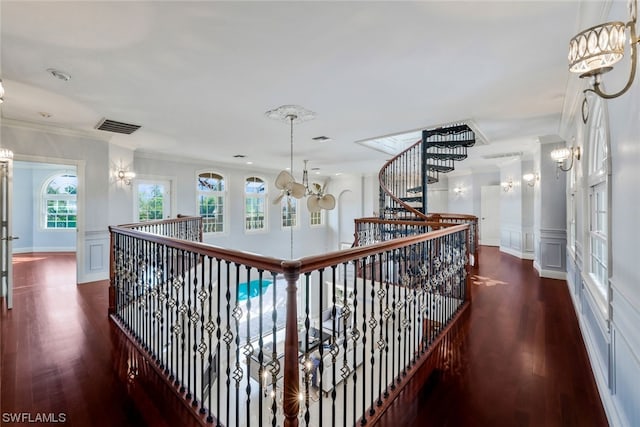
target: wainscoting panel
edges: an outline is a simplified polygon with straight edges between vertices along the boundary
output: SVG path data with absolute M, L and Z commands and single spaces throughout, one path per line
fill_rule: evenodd
M 612 377 L 613 381 L 612 398 L 620 420 L 620 425 L 629 426 L 635 426 L 640 425 L 640 396 L 637 392 L 638 373 L 640 372 L 640 355 L 637 351 L 640 347 L 640 332 L 637 327 L 640 323 L 640 313 L 633 302 L 620 290 L 625 287 L 617 287 L 615 282 L 612 278 L 612 299 L 611 303 L 613 311 L 612 326 L 613 343 L 612 360 Z
M 99 271 L 104 269 L 104 250 L 105 248 L 103 244 L 91 244 L 89 247 L 89 269 L 92 271 Z
M 522 229 L 515 226 L 503 225 L 500 231 L 500 250 L 511 255 L 524 259 L 533 259 L 535 251 L 535 242 L 532 229 Z
M 109 278 L 109 235 L 108 231 L 94 231 L 92 232 L 86 232 L 84 236 L 84 241 L 82 244 L 82 251 L 78 251 L 78 265 L 82 267 L 78 269 L 78 283 L 86 283 L 101 280 L 105 280 Z
M 548 268 L 561 269 L 563 265 L 563 247 L 561 243 L 557 242 L 543 242 L 542 248 L 543 258 L 543 265 Z
M 640 394 L 637 393 L 637 373 L 640 372 L 640 362 L 628 342 L 620 331 L 613 327 L 614 345 L 613 360 L 612 364 L 613 368 L 613 380 L 615 387 L 612 398 L 617 410 L 617 414 L 620 419 L 620 425 L 627 426 L 636 426 L 640 425 Z
M 587 345 L 592 355 L 592 363 L 597 361 L 596 366 L 592 366 L 593 370 L 597 372 L 606 383 L 607 387 L 611 387 L 610 382 L 609 367 L 610 345 L 606 322 L 599 311 L 598 306 L 583 282 L 581 296 L 582 294 L 581 303 L 582 308 L 581 313 L 585 328 L 582 332 L 587 334 L 591 345 Z
M 540 240 L 538 244 L 539 253 L 537 253 L 536 260 L 539 260 L 539 265 L 535 265 L 542 277 L 546 277 L 558 279 L 566 279 L 566 231 L 563 229 L 540 229 Z

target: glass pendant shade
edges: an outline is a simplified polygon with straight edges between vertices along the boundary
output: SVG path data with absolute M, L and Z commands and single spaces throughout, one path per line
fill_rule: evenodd
M 593 75 L 608 71 L 616 63 L 621 60 L 624 54 L 625 34 L 626 23 L 616 21 L 602 24 L 592 27 L 578 34 L 571 39 L 569 46 L 569 69 L 571 72 L 578 73 L 585 75 Z
M 568 159 L 571 155 L 571 150 L 568 148 L 559 148 L 551 151 L 550 155 L 552 159 L 553 160 L 558 163 L 560 163 Z
M 0 162 L 6 162 L 13 159 L 14 155 L 12 151 L 8 149 L 4 148 L 0 148 Z

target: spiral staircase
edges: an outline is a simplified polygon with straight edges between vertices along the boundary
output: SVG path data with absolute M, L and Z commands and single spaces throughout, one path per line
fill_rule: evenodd
M 467 156 L 467 149 L 475 144 L 475 132 L 466 124 L 462 123 L 449 126 L 423 130 L 421 139 L 386 163 L 379 173 L 380 190 L 379 203 L 379 215 L 381 219 L 422 220 L 429 220 L 430 216 L 426 209 L 427 203 L 427 185 L 438 182 L 440 174 L 452 172 L 455 168 L 455 163 L 464 160 Z

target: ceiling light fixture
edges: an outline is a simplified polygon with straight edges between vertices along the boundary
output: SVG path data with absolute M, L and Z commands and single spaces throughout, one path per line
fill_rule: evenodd
M 71 79 L 71 75 L 70 74 L 55 68 L 48 68 L 46 71 L 48 72 L 53 76 L 65 82 L 70 80 Z
M 628 0 L 628 5 L 630 20 L 626 23 L 619 21 L 608 22 L 586 29 L 572 38 L 569 44 L 569 71 L 579 73 L 581 78 L 592 78 L 592 88 L 586 89 L 585 92 L 590 91 L 605 99 L 611 99 L 622 95 L 628 90 L 633 82 L 636 73 L 637 51 L 636 45 L 640 40 L 636 35 L 637 5 L 637 0 Z M 623 58 L 626 38 L 627 28 L 629 32 L 630 56 L 631 68 L 628 80 L 625 86 L 618 92 L 611 94 L 604 93 L 600 88 L 602 74 L 612 70 L 614 65 Z

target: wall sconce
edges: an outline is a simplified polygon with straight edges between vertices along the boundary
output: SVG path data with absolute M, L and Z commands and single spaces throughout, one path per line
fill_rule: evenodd
M 574 157 L 576 160 L 580 160 L 580 147 L 569 147 L 571 148 L 561 147 L 563 148 L 558 148 L 551 151 L 550 155 L 553 161 L 555 161 L 557 165 L 557 171 L 556 175 L 559 176 L 559 170 L 566 172 L 570 170 L 573 166 L 574 162 Z M 571 161 L 568 167 L 563 166 L 565 161 L 570 158 Z
M 625 93 L 630 87 L 635 77 L 637 62 L 636 54 L 637 50 L 636 45 L 640 40 L 636 35 L 637 0 L 628 0 L 630 19 L 626 24 L 620 21 L 608 22 L 586 29 L 572 38 L 569 44 L 569 71 L 579 73 L 581 78 L 593 77 L 592 83 L 593 87 L 585 90 L 590 91 L 605 99 L 615 98 Z M 601 75 L 613 69 L 614 64 L 621 60 L 624 55 L 624 49 L 627 27 L 629 32 L 631 67 L 630 75 L 626 84 L 619 92 L 611 94 L 604 93 L 600 88 Z
M 504 192 L 508 192 L 512 190 L 513 188 L 513 181 L 511 177 L 505 182 L 501 183 L 502 187 Z
M 532 187 L 536 184 L 534 183 L 539 180 L 539 174 L 535 173 L 526 173 L 528 174 L 524 174 L 522 178 L 526 182 L 528 186 Z
M 131 185 L 131 182 L 136 175 L 134 172 L 130 171 L 126 171 L 122 169 L 121 169 L 116 172 L 116 177 L 118 180 L 126 185 Z
M 462 188 L 458 186 L 453 189 L 453 192 L 457 195 L 461 195 L 463 191 L 463 189 Z
M 13 159 L 14 155 L 12 151 L 8 149 L 4 148 L 0 148 L 0 163 L 7 163 L 11 160 Z

